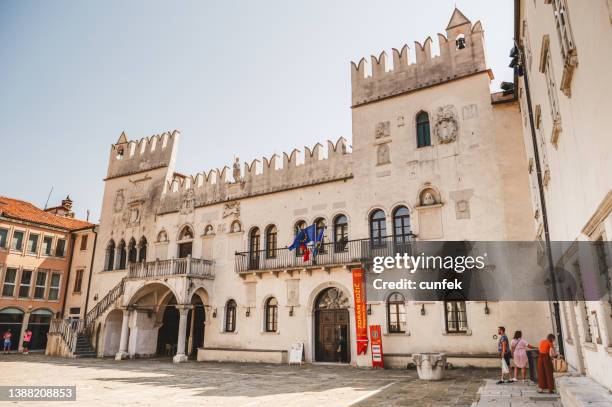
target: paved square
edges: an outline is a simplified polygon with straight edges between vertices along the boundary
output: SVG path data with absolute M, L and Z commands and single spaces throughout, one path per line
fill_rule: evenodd
M 190 362 L 176 365 L 168 359 L 159 359 L 116 361 L 108 359 L 65 359 L 34 355 L 13 355 L 0 355 L 2 370 L 0 385 L 77 385 L 77 402 L 44 402 L 45 405 L 73 405 L 106 406 L 110 404 L 147 406 L 161 405 L 252 406 L 406 406 L 422 407 L 437 406 L 469 406 L 479 398 L 478 391 L 485 378 L 495 377 L 495 371 L 479 369 L 457 369 L 448 371 L 448 379 L 440 382 L 428 382 L 418 381 L 415 370 L 372 370 L 333 365 L 310 365 L 295 366 L 279 365 Z M 38 405 L 29 401 L 11 405 Z

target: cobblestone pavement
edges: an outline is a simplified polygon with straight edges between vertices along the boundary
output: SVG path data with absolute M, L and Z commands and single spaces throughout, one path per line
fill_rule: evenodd
M 485 381 L 485 385 L 479 389 L 480 399 L 476 406 L 483 407 L 561 407 L 561 402 L 557 394 L 537 393 L 537 386 L 531 382 L 527 383 L 519 382 L 497 385 L 495 380 L 489 379 Z
M 193 362 L 174 364 L 168 359 L 149 359 L 118 361 L 110 359 L 66 359 L 47 357 L 43 355 L 0 355 L 0 385 L 77 385 L 77 403 L 45 402 L 45 406 L 85 405 L 90 406 L 127 405 L 149 406 L 160 405 L 251 406 L 412 406 L 416 407 L 459 406 L 472 406 L 479 398 L 479 388 L 485 383 L 485 379 L 495 377 L 496 371 L 481 369 L 450 369 L 445 380 L 438 382 L 418 381 L 416 371 L 380 370 L 363 369 L 334 365 L 307 364 L 300 366 L 258 364 Z M 480 391 L 487 402 L 493 402 L 493 396 L 503 396 L 494 392 L 520 388 L 513 384 L 501 389 L 485 387 Z M 510 404 L 478 404 L 482 406 L 510 406 Z M 11 405 L 43 405 L 24 402 Z

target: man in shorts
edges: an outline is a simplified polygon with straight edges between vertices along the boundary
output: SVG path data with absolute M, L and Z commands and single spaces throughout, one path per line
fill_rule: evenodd
M 10 329 L 9 329 L 4 333 L 3 338 L 3 352 L 6 354 L 8 354 L 10 350 L 11 346 L 11 342 L 12 334 Z

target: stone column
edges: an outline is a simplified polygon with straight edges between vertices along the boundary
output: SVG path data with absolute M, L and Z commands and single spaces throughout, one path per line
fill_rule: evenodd
M 116 353 L 115 358 L 117 360 L 128 359 L 128 350 L 129 328 L 129 322 L 130 310 L 126 308 L 127 309 L 123 309 L 123 316 L 121 332 L 119 352 Z
M 30 310 L 29 310 L 25 312 L 25 313 L 22 320 L 22 327 L 18 337 L 12 340 L 17 339 L 18 343 L 18 351 L 21 352 L 23 351 L 23 338 L 26 330 L 29 324 L 30 312 Z
M 176 307 L 179 311 L 180 318 L 179 319 L 179 329 L 178 333 L 177 354 L 173 358 L 173 362 L 178 363 L 187 361 L 187 357 L 185 353 L 185 346 L 187 326 L 187 319 L 189 308 L 189 306 L 183 305 L 177 305 Z

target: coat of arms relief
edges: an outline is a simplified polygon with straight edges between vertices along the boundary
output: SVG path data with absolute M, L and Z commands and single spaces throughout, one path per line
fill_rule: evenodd
M 439 143 L 444 144 L 452 142 L 456 140 L 458 133 L 458 118 L 456 110 L 452 104 L 437 108 L 434 129 L 434 133 L 436 136 Z

